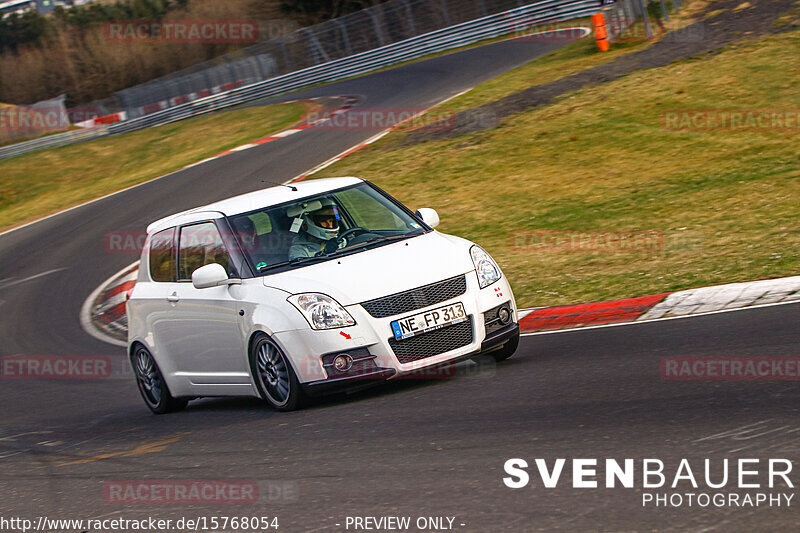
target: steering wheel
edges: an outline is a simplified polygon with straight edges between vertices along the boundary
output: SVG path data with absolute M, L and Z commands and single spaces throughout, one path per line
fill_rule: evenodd
M 357 226 L 344 231 L 335 239 L 328 240 L 324 250 L 319 253 L 324 254 L 331 253 L 342 247 L 347 245 L 349 237 L 356 234 L 363 234 L 372 233 L 369 229 Z
M 337 238 L 337 243 L 344 241 L 346 242 L 349 236 L 361 233 L 361 234 L 366 233 L 371 233 L 371 231 L 365 228 L 358 226 L 351 228 L 346 230 L 340 234 Z

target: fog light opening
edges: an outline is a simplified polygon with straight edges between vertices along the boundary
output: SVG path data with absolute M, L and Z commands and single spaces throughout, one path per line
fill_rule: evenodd
M 501 324 L 505 325 L 509 323 L 511 320 L 512 315 L 509 309 L 505 307 L 501 307 L 497 313 L 497 317 Z
M 333 363 L 334 368 L 339 372 L 346 372 L 352 368 L 353 364 L 353 360 L 351 356 L 347 354 L 340 354 L 334 358 Z

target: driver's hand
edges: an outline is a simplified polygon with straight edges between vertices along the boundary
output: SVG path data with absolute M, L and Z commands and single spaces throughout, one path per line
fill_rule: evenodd
M 329 254 L 334 252 L 340 247 L 339 244 L 336 239 L 331 239 L 326 242 L 325 246 L 324 251 L 325 254 Z

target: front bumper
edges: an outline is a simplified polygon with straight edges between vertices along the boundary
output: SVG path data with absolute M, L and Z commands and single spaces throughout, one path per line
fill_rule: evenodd
M 347 388 L 351 385 L 358 386 L 416 373 L 423 369 L 449 364 L 501 346 L 519 332 L 516 306 L 511 289 L 505 277 L 481 290 L 474 271 L 466 272 L 467 289 L 463 294 L 425 307 L 382 318 L 374 318 L 360 304 L 345 307 L 356 321 L 356 325 L 338 330 L 317 331 L 308 329 L 282 332 L 275 335 L 275 339 L 290 357 L 299 380 L 308 394 L 316 395 L 332 389 Z M 390 322 L 418 313 L 459 302 L 463 304 L 470 322 L 450 326 L 402 341 L 395 341 Z M 357 375 L 332 376 L 323 365 L 322 354 L 361 352 L 367 350 L 373 363 Z M 430 355 L 425 354 L 435 336 L 448 337 L 447 333 L 456 333 L 455 327 L 470 334 L 458 347 Z M 488 325 L 483 313 L 490 312 L 504 304 L 511 310 L 511 322 L 501 327 Z M 424 352 L 415 354 L 411 344 L 404 344 L 417 338 L 425 341 L 414 343 Z M 399 357 L 395 352 L 399 345 L 409 353 Z
M 520 334 L 520 327 L 518 323 L 514 322 L 500 330 L 494 332 L 487 336 L 481 344 L 481 352 L 488 352 L 500 348 L 507 342 Z
M 304 383 L 300 384 L 303 390 L 308 396 L 321 396 L 332 392 L 352 390 L 373 385 L 378 382 L 382 382 L 394 376 L 397 372 L 393 369 L 379 368 L 373 371 L 355 376 L 350 376 L 336 377 Z

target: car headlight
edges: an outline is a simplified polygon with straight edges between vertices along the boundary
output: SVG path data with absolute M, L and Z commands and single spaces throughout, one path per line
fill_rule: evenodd
M 327 295 L 316 293 L 305 293 L 291 296 L 287 300 L 295 306 L 305 317 L 313 329 L 320 330 L 339 328 L 356 325 L 356 323 L 352 316 L 335 300 Z
M 473 245 L 470 250 L 470 254 L 475 268 L 481 289 L 485 288 L 498 280 L 502 277 L 501 271 L 489 254 L 477 245 Z

